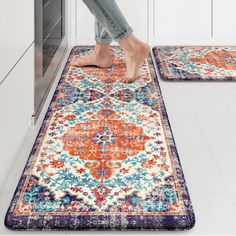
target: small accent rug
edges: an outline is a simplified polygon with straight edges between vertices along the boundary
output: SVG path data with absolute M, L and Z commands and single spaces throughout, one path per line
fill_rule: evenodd
M 236 80 L 236 47 L 204 47 L 196 46 L 198 47 L 176 46 L 162 46 L 153 48 L 154 58 L 155 56 L 156 63 L 160 76 L 163 80 L 176 81 L 180 80 L 191 81 L 232 81 Z
M 143 64 L 140 70 L 141 76 L 139 80 L 129 84 L 122 83 L 118 80 L 125 75 L 125 69 L 124 55 L 119 47 L 113 47 L 114 63 L 113 67 L 108 69 L 102 69 L 95 67 L 87 67 L 81 68 L 70 66 L 71 61 L 92 52 L 93 46 L 78 47 L 73 48 L 54 96 L 23 173 L 5 219 L 5 225 L 9 228 L 15 230 L 136 230 L 186 230 L 194 226 L 195 218 L 167 115 L 151 56 Z

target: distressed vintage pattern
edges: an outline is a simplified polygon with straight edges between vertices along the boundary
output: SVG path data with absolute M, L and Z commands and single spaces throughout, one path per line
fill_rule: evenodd
M 152 48 L 156 62 L 157 67 L 161 77 L 164 80 L 178 81 L 179 80 L 194 81 L 192 80 L 207 81 L 232 81 L 236 80 L 236 47 L 202 47 L 198 46 L 194 47 L 180 46 L 164 46 Z
M 165 108 L 152 60 L 150 55 L 140 69 L 140 79 L 130 84 L 120 83 L 119 79 L 125 76 L 125 69 L 124 55 L 119 47 L 112 47 L 114 62 L 113 68 L 103 69 L 92 67 L 81 68 L 70 66 L 71 61 L 91 52 L 91 46 L 73 48 L 54 96 L 10 206 L 5 219 L 6 227 L 17 230 L 22 229 L 33 230 L 37 229 L 50 230 L 108 229 L 127 230 L 131 229 L 154 230 L 184 230 L 193 227 L 195 220 L 189 196 Z

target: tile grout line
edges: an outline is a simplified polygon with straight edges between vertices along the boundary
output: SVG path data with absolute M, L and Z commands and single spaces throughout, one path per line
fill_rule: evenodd
M 184 85 L 182 85 L 188 99 L 188 101 L 191 107 L 191 111 L 192 110 L 199 127 L 202 135 L 206 143 L 212 158 L 214 162 L 220 176 L 222 180 L 224 187 L 225 190 L 233 205 L 235 211 L 236 211 L 236 207 L 234 203 L 232 196 L 231 198 L 231 193 L 229 192 L 224 179 L 223 176 L 222 172 L 219 167 L 215 158 L 215 156 L 211 148 L 211 146 L 208 141 L 205 135 L 201 124 L 200 123 L 199 119 L 195 110 L 192 103 L 188 93 Z

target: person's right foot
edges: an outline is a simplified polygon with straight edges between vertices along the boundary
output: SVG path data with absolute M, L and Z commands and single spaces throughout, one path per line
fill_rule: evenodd
M 148 44 L 141 42 L 139 42 L 132 53 L 126 53 L 126 66 L 127 70 L 126 77 L 121 80 L 121 82 L 125 83 L 129 83 L 133 82 L 139 78 L 139 69 L 142 64 L 148 56 L 150 51 L 150 48 Z
M 112 59 L 112 55 L 110 49 L 108 45 L 106 46 L 99 44 L 98 43 L 95 47 L 94 51 L 91 54 L 75 60 L 72 62 L 72 66 L 82 67 L 87 66 L 96 66 L 102 68 L 110 68 L 112 65 L 113 64 Z
M 120 80 L 121 82 L 126 83 L 130 83 L 138 79 L 139 77 L 139 69 L 142 64 L 148 56 L 149 55 L 150 49 L 149 45 L 143 42 L 138 39 L 132 34 L 127 37 L 119 41 L 119 44 L 124 51 L 125 53 L 126 62 L 126 66 L 127 72 L 125 77 Z

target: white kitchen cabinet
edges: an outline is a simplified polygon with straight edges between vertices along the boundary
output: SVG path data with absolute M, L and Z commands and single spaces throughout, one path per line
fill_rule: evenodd
M 189 45 L 236 45 L 236 16 L 235 12 L 236 6 L 236 0 L 127 0 L 116 0 L 130 24 L 134 29 L 136 35 L 140 38 L 148 42 L 152 45 L 174 45 L 178 44 Z M 94 19 L 82 0 L 71 0 L 72 17 L 71 22 L 72 29 L 71 33 L 72 37 L 72 46 L 76 44 L 94 44 Z
M 153 33 L 154 37 L 159 38 L 206 38 L 211 37 L 211 0 L 153 0 L 155 9 L 153 19 L 155 23 L 153 26 Z
M 21 57 L 34 41 L 34 0 L 26 0 L 22 1 L 16 0 L 0 0 L 0 62 L 1 67 L 0 72 L 0 83 L 13 67 Z
M 147 41 L 148 37 L 148 4 L 149 0 L 117 0 L 117 2 L 130 25 L 134 28 L 135 34 L 140 38 Z M 72 5 L 72 12 L 75 8 L 75 29 L 74 36 L 76 39 L 77 44 L 90 44 L 94 43 L 94 18 L 82 0 L 75 0 L 74 5 L 75 6 L 73 9 L 73 2 Z
M 27 51 L 24 56 L 17 64 L 0 86 L 0 155 L 1 159 L 0 172 L 0 188 L 7 176 L 20 148 L 23 141 L 30 127 L 31 123 L 31 118 L 33 113 L 34 107 L 34 44 Z
M 236 0 L 213 0 L 213 36 L 216 38 L 236 38 L 236 12 L 235 14 L 236 6 Z

